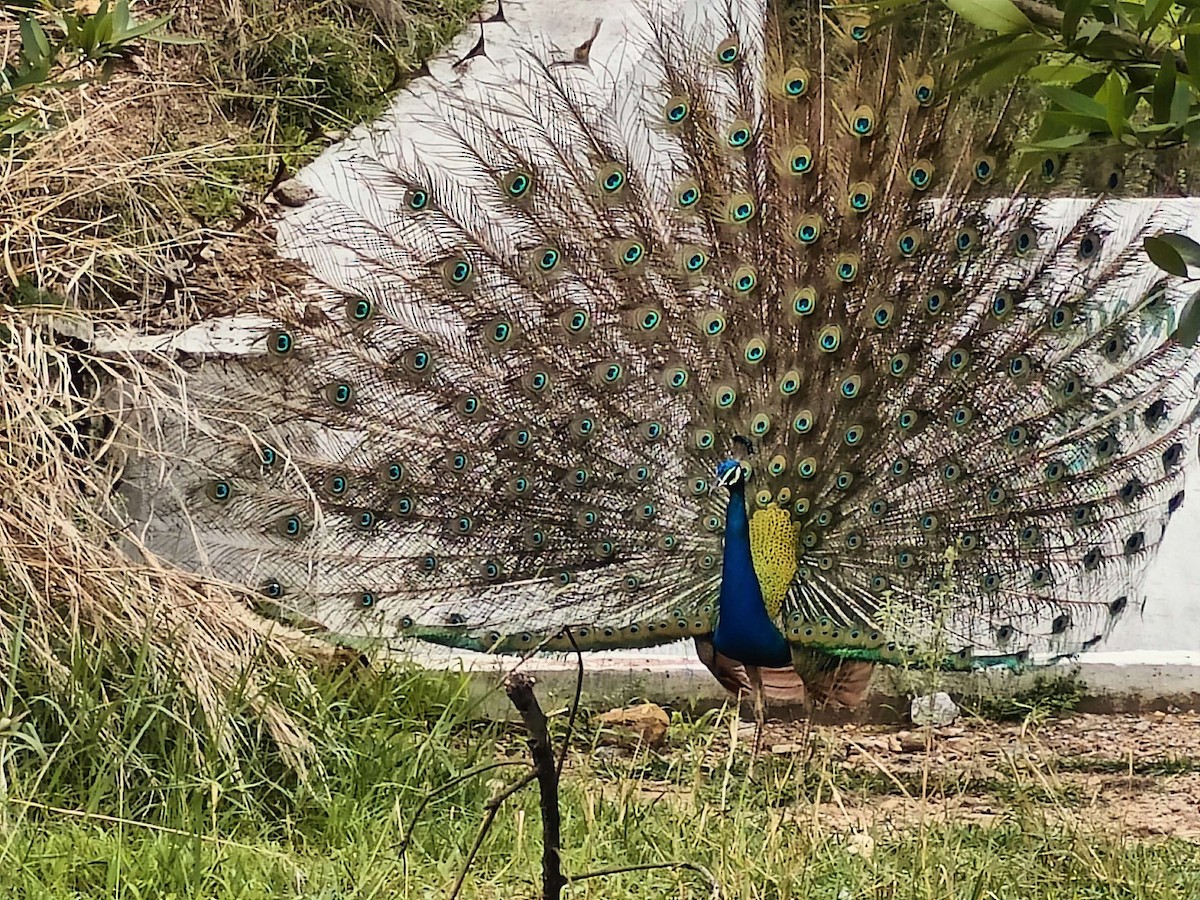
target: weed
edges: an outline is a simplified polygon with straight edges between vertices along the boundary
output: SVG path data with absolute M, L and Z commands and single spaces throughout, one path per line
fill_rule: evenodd
M 1037 675 L 1030 687 L 1010 692 L 962 698 L 962 705 L 968 711 L 984 719 L 996 721 L 1008 721 L 1019 720 L 1040 721 L 1046 718 L 1071 713 L 1084 697 L 1085 686 L 1073 675 Z

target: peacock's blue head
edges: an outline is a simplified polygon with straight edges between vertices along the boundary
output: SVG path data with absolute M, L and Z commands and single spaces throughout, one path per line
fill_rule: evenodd
M 745 478 L 745 472 L 740 461 L 733 459 L 725 459 L 718 466 L 716 470 L 717 484 L 731 489 L 740 484 L 744 484 Z

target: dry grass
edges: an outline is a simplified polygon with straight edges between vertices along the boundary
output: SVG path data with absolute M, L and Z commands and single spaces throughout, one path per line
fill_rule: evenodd
M 153 405 L 152 382 L 136 358 L 100 357 L 88 351 L 94 327 L 106 325 L 152 333 L 246 306 L 247 298 L 296 290 L 295 272 L 276 256 L 264 205 L 273 180 L 317 154 L 337 131 L 374 115 L 403 74 L 456 32 L 473 1 L 416 0 L 387 6 L 382 19 L 336 0 L 218 0 L 193 6 L 134 5 L 138 19 L 175 11 L 171 32 L 202 39 L 188 46 L 147 43 L 117 65 L 107 82 L 40 94 L 37 102 L 48 131 L 0 158 L 0 441 L 6 464 L 0 479 L 0 669 L 46 684 L 65 716 L 78 704 L 104 703 L 130 667 L 165 689 L 181 678 L 186 689 L 175 714 L 193 726 L 198 754 L 215 747 L 232 754 L 231 714 L 250 712 L 264 722 L 292 765 L 303 768 L 309 749 L 304 726 L 270 697 L 269 686 L 279 670 L 339 658 L 328 645 L 259 618 L 233 589 L 203 582 L 154 561 L 132 564 L 116 543 L 122 524 L 110 502 L 117 473 L 95 463 L 115 437 L 96 399 L 101 390 L 119 389 Z M 94 667 L 97 653 L 112 676 L 86 683 L 99 697 L 82 697 L 78 666 Z M 15 54 L 16 21 L 0 20 L 0 55 Z M 84 66 L 72 75 L 97 75 Z
M 145 55 L 119 65 L 109 83 L 89 85 L 70 93 L 52 92 L 45 103 L 48 120 L 62 123 L 15 154 L 0 159 L 0 186 L 6 211 L 0 221 L 0 264 L 9 291 L 44 292 L 72 306 L 92 310 L 119 309 L 137 326 L 168 326 L 227 305 L 277 278 L 268 234 L 246 225 L 257 224 L 266 186 L 263 175 L 279 164 L 280 149 L 262 141 L 262 135 L 228 117 L 208 80 L 197 75 L 213 71 L 197 48 L 147 45 Z M 253 177 L 241 184 L 226 176 L 240 170 Z M 217 184 L 223 191 L 220 204 L 206 201 Z
M 0 667 L 9 670 L 18 651 L 21 665 L 42 674 L 51 689 L 72 704 L 74 654 L 112 646 L 118 655 L 144 648 L 151 682 L 181 677 L 203 720 L 204 741 L 215 740 L 221 751 L 231 751 L 226 701 L 233 693 L 264 719 L 293 764 L 302 765 L 307 743 L 302 730 L 286 710 L 270 701 L 263 689 L 279 666 L 332 657 L 333 649 L 256 617 L 241 596 L 154 563 L 133 565 L 112 540 L 120 528 L 107 515 L 113 475 L 90 461 L 101 438 L 86 399 L 91 377 L 126 378 L 109 363 L 60 346 L 44 315 L 9 316 L 10 338 L 0 376 L 5 425 L 0 440 L 6 459 L 0 515 L 0 566 L 7 586 L 0 607 Z
M 0 156 L 0 296 L 38 290 L 91 310 L 119 307 L 139 326 L 166 326 L 235 307 L 258 289 L 281 280 L 264 217 L 264 202 L 279 176 L 296 170 L 352 125 L 374 118 L 386 105 L 388 92 L 463 25 L 476 0 L 380 0 L 379 17 L 342 0 L 211 0 L 194 6 L 136 5 L 133 12 L 142 19 L 173 11 L 170 33 L 200 42 L 192 45 L 146 43 L 115 67 L 111 79 L 66 92 L 50 91 L 38 100 L 45 123 L 56 126 L 15 155 Z M 0 20 L 0 52 L 15 53 L 16 22 Z M 99 75 L 99 69 L 83 65 L 71 75 Z

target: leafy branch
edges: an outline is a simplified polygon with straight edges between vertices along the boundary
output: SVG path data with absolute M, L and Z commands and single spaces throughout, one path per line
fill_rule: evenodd
M 1185 149 L 1200 145 L 1200 0 L 940 0 L 950 11 L 992 35 L 955 54 L 974 61 L 964 74 L 963 82 L 990 80 L 993 84 L 1025 80 L 1046 102 L 1026 150 L 1056 153 L 1111 147 L 1121 152 Z M 1185 279 L 1200 263 L 1200 244 L 1183 234 L 1162 234 L 1145 239 L 1144 248 L 1151 261 L 1165 272 Z M 1200 337 L 1200 296 L 1198 292 L 1182 307 L 1172 337 L 1192 347 Z M 899 0 L 901 6 L 922 0 Z
M 1101 146 L 1158 150 L 1200 143 L 1200 3 L 1192 0 L 945 0 L 943 4 L 968 22 L 994 34 L 964 49 L 961 56 L 977 60 L 968 72 L 972 79 L 998 70 L 1006 76 L 1023 76 L 1048 103 L 1029 149 L 1060 151 Z

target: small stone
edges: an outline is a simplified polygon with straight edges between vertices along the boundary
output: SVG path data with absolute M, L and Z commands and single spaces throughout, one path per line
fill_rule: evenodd
M 669 724 L 669 718 L 666 712 L 656 704 L 648 703 L 609 711 L 598 716 L 597 720 L 601 726 L 612 731 L 617 743 L 640 743 L 653 747 L 659 747 L 665 740 Z
M 959 709 L 946 692 L 937 692 L 933 694 L 914 698 L 911 703 L 910 710 L 910 718 L 914 725 L 923 726 L 949 726 L 959 717 Z
M 770 748 L 771 753 L 777 755 L 790 755 L 804 752 L 807 749 L 805 744 L 793 742 L 772 745 Z
M 169 259 L 163 261 L 162 266 L 164 276 L 169 280 L 176 282 L 181 282 L 185 280 L 187 275 L 194 269 L 194 263 L 189 259 Z
M 890 746 L 891 737 L 878 736 L 864 738 L 857 742 L 858 747 L 851 747 L 851 752 L 862 753 L 885 753 L 890 750 Z
M 859 856 L 865 859 L 870 859 L 873 853 L 875 847 L 875 843 L 873 839 L 869 834 L 863 833 L 855 833 L 850 835 L 847 841 L 847 852 L 851 855 Z
M 303 206 L 317 194 L 310 187 L 294 179 L 289 179 L 276 187 L 273 193 L 274 197 L 282 204 L 289 207 L 298 208 Z

